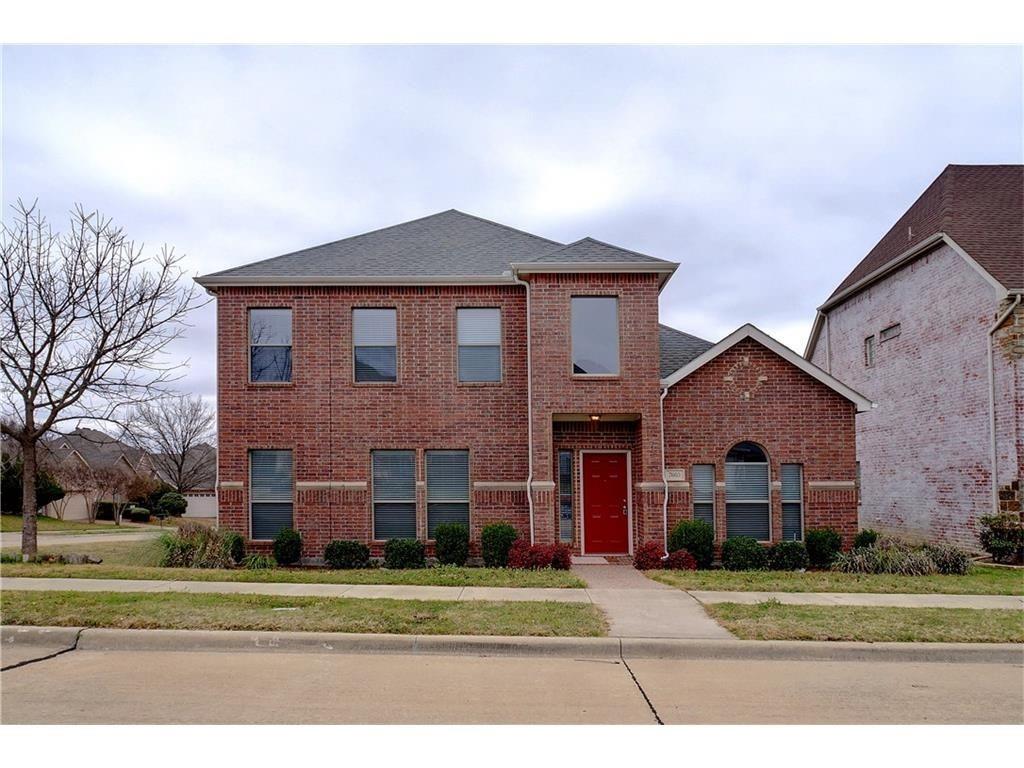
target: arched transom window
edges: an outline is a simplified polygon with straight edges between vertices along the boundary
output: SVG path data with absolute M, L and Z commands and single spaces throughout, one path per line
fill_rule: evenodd
M 741 442 L 733 447 L 727 454 L 725 466 L 727 537 L 750 536 L 760 541 L 770 540 L 770 504 L 768 459 L 761 447 L 751 442 Z

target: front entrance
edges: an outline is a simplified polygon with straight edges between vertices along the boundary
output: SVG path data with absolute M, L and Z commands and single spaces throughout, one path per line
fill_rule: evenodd
M 624 451 L 609 452 L 601 451 L 582 451 L 581 471 L 582 475 L 582 498 L 583 554 L 630 554 L 630 543 L 629 454 Z

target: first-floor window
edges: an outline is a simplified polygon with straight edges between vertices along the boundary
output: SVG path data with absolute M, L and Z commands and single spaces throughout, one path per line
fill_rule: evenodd
M 802 524 L 803 518 L 803 479 L 802 464 L 781 464 L 782 540 L 801 540 L 803 536 Z
M 693 503 L 693 520 L 702 520 L 714 527 L 714 465 L 708 464 L 692 466 L 691 490 Z
M 381 540 L 396 538 L 416 539 L 416 507 L 415 452 L 410 450 L 381 450 L 372 452 L 372 491 L 374 539 Z
M 727 537 L 748 536 L 761 541 L 770 541 L 770 503 L 768 461 L 762 449 L 751 441 L 736 444 L 728 453 L 725 466 Z
M 464 450 L 428 450 L 426 454 L 427 510 L 428 538 L 433 539 L 438 525 L 449 523 L 469 524 L 469 452 Z
M 559 469 L 558 476 L 559 526 L 559 537 L 561 542 L 571 544 L 573 540 L 573 509 L 572 478 L 573 456 L 572 451 L 565 450 L 558 453 L 558 465 Z
M 271 540 L 282 530 L 293 526 L 293 459 L 291 450 L 252 450 L 250 454 L 250 482 L 251 538 L 255 540 Z

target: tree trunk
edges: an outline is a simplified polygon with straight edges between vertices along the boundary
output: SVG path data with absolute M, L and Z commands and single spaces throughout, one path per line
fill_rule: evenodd
M 23 470 L 22 477 L 22 514 L 23 518 L 22 541 L 22 557 L 25 562 L 37 554 L 37 520 L 36 497 L 37 458 L 35 441 L 30 440 L 22 443 Z

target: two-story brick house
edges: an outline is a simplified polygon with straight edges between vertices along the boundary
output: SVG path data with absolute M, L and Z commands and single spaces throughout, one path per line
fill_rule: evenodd
M 535 543 L 567 542 L 580 554 L 627 555 L 645 540 L 664 542 L 667 527 L 694 514 L 715 524 L 717 539 L 747 532 L 764 541 L 802 537 L 804 528 L 833 524 L 849 539 L 856 530 L 854 418 L 870 402 L 755 328 L 746 325 L 716 345 L 658 324 L 658 294 L 678 265 L 589 239 L 565 245 L 453 210 L 197 279 L 218 301 L 219 518 L 222 526 L 242 532 L 257 547 L 288 525 L 303 533 L 305 557 L 319 557 L 329 539 L 368 541 L 377 552 L 388 537 L 431 538 L 438 523 L 468 522 L 475 550 L 484 524 L 507 520 Z
M 820 306 L 804 356 L 870 397 L 878 407 L 858 420 L 857 449 L 861 464 L 861 524 L 917 538 L 952 542 L 978 550 L 978 518 L 995 510 L 1021 511 L 1024 448 L 1024 167 L 1017 165 L 948 166 Z

